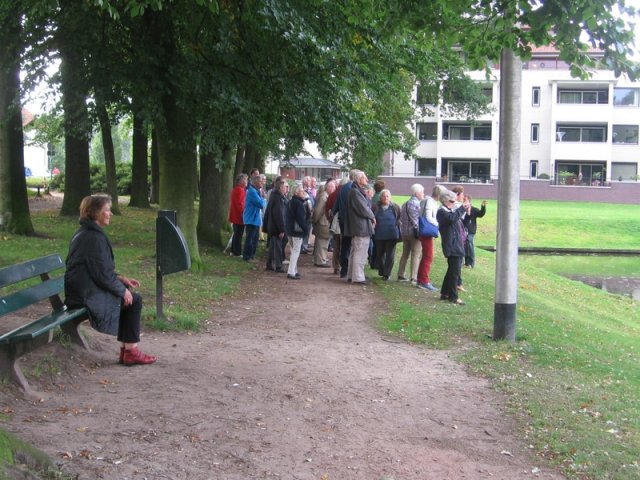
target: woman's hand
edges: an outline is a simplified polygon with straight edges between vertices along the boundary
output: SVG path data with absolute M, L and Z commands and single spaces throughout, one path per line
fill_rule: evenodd
M 119 276 L 120 281 L 128 288 L 136 288 L 140 286 L 140 284 L 138 280 L 129 278 L 121 275 L 122 276 Z
M 128 289 L 125 290 L 124 301 L 124 306 L 129 306 L 131 305 L 133 301 L 133 297 L 131 291 Z

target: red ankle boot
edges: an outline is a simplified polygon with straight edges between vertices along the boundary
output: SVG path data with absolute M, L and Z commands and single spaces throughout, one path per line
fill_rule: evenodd
M 138 364 L 142 365 L 151 364 L 157 361 L 157 356 L 148 355 L 143 353 L 136 347 L 129 349 L 125 349 L 123 357 L 123 365 L 129 366 Z

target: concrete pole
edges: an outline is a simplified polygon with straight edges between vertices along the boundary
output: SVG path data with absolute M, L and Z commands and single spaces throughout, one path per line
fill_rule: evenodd
M 521 88 L 522 66 L 521 61 L 512 50 L 504 49 L 501 55 L 500 78 L 499 164 L 496 257 L 496 273 L 493 340 L 505 339 L 515 342 L 518 278 L 519 209 L 520 183 L 519 167 L 520 163 L 521 119 Z

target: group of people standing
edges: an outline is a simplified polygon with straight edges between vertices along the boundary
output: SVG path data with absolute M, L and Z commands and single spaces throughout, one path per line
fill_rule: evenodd
M 476 219 L 486 214 L 486 202 L 482 202 L 481 209 L 473 207 L 471 195 L 464 195 L 464 189 L 460 184 L 450 190 L 437 184 L 428 197 L 420 184 L 411 185 L 410 199 L 401 206 L 392 201 L 391 193 L 380 179 L 371 186 L 365 172 L 355 169 L 343 180 L 330 178 L 317 189 L 315 179 L 308 177 L 289 194 L 289 181 L 284 177 L 277 177 L 268 193 L 263 193 L 264 182 L 258 178 L 251 177 L 247 186 L 247 175 L 239 175 L 232 193 L 229 219 L 233 225 L 232 255 L 239 255 L 242 233 L 241 218 L 245 226 L 246 238 L 242 257 L 249 262 L 254 259 L 258 233 L 261 225 L 268 241 L 266 270 L 285 273 L 285 245 L 290 244 L 291 254 L 286 271 L 288 279 L 301 279 L 297 266 L 300 253 L 307 253 L 309 234 L 314 233 L 313 262 L 316 267 L 333 268 L 333 272 L 351 284 L 369 284 L 365 273 L 367 263 L 385 280 L 389 280 L 394 266 L 396 244 L 402 243 L 402 254 L 399 261 L 397 280 L 401 282 L 410 282 L 419 288 L 440 293 L 440 298 L 458 305 L 464 305 L 458 294 L 464 290 L 461 273 L 463 264 L 471 269 L 475 266 L 474 239 L 477 227 Z M 431 282 L 430 271 L 434 256 L 434 240 L 440 234 L 443 252 L 447 260 L 447 272 L 439 289 Z M 421 219 L 436 228 L 429 234 L 420 233 Z M 332 258 L 327 254 L 333 250 Z
M 459 292 L 465 291 L 461 274 L 463 262 L 466 267 L 473 268 L 475 264 L 475 254 L 473 242 L 477 227 L 476 219 L 486 214 L 486 201 L 482 202 L 480 209 L 473 207 L 471 195 L 465 195 L 462 185 L 455 186 L 450 190 L 440 185 L 435 185 L 430 196 L 425 196 L 424 187 L 415 183 L 411 188 L 411 197 L 401 208 L 400 222 L 403 250 L 398 269 L 398 281 L 410 281 L 419 288 L 431 291 L 440 291 L 440 299 L 449 301 L 458 305 L 465 305 L 459 297 Z M 440 289 L 434 286 L 430 279 L 430 271 L 434 256 L 434 237 L 440 235 L 443 253 L 447 260 L 447 270 Z M 436 227 L 435 233 L 425 235 L 420 232 L 420 218 Z M 406 267 L 410 259 L 409 278 L 405 277 Z

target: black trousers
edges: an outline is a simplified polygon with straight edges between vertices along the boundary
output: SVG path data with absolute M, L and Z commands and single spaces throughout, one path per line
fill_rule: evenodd
M 463 257 L 451 256 L 447 258 L 448 268 L 444 278 L 441 290 L 441 295 L 448 297 L 449 301 L 454 301 L 458 299 L 457 286 L 459 285 L 461 268 Z
M 233 224 L 233 234 L 231 248 L 231 253 L 235 256 L 241 256 L 242 252 L 242 240 L 245 229 L 243 224 Z
M 348 265 L 351 248 L 352 238 L 341 234 L 340 260 L 340 277 L 342 278 L 346 277 L 348 270 Z
M 120 318 L 117 337 L 119 342 L 128 343 L 138 343 L 140 340 L 140 328 L 142 304 L 142 297 L 137 293 L 132 293 L 133 297 L 133 301 L 131 305 L 121 308 Z
M 280 270 L 283 268 L 283 264 L 282 264 L 284 257 L 283 241 L 285 237 L 281 239 L 277 236 L 269 235 L 267 242 L 267 256 L 266 267 L 267 269 Z
M 395 255 L 395 251 L 397 240 L 394 239 L 390 240 L 375 240 L 375 251 L 376 257 L 375 262 L 375 266 L 378 270 L 379 275 L 385 277 L 390 277 L 394 265 Z

